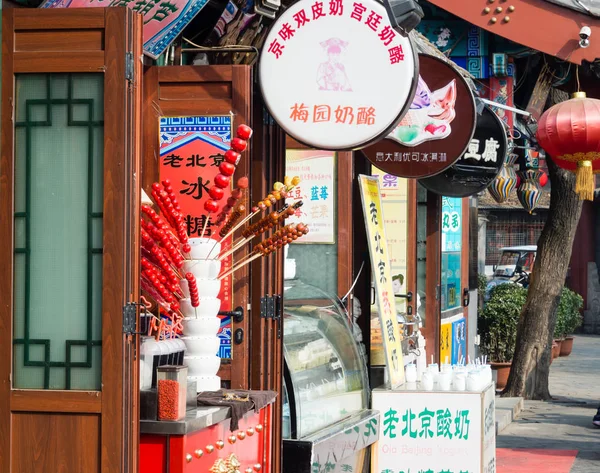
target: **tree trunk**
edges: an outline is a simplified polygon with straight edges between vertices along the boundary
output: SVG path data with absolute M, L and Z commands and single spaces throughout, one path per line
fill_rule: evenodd
M 581 214 L 582 204 L 575 192 L 575 175 L 560 168 L 547 159 L 551 183 L 551 199 L 548 217 L 538 243 L 537 254 L 531 278 L 527 299 L 519 320 L 515 352 L 507 385 L 503 395 L 509 397 L 522 397 L 526 399 L 545 400 L 550 398 L 548 382 L 553 334 L 556 322 L 556 311 L 567 272 L 578 222 Z

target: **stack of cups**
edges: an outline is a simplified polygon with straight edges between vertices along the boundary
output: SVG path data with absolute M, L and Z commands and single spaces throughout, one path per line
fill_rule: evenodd
M 188 366 L 188 379 L 196 382 L 197 392 L 210 391 L 218 391 L 221 387 L 220 378 L 217 374 L 220 367 L 220 359 L 218 355 L 220 340 L 218 336 L 221 321 L 218 315 L 222 301 L 218 298 L 221 287 L 221 282 L 218 278 L 221 268 L 221 263 L 218 259 L 222 245 L 213 239 L 207 238 L 190 238 L 189 243 L 191 247 L 190 255 L 191 259 L 184 262 L 183 270 L 185 274 L 191 273 L 195 276 L 199 299 L 199 307 L 192 307 L 188 282 L 185 278 L 181 281 L 181 289 L 185 296 L 180 302 L 181 310 L 184 316 L 183 325 L 183 340 L 187 348 L 184 364 Z

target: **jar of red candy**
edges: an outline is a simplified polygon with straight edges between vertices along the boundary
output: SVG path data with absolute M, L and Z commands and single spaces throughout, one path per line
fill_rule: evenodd
M 158 420 L 165 421 L 177 421 L 185 418 L 186 410 L 187 374 L 187 366 L 180 366 L 166 365 L 158 368 L 157 379 L 158 409 Z

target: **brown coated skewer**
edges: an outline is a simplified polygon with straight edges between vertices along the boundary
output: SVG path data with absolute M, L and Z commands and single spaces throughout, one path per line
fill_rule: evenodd
M 257 244 L 254 249 L 249 258 L 239 263 L 224 274 L 217 279 L 221 280 L 258 258 L 262 256 L 266 256 L 280 248 L 281 248 L 304 235 L 308 234 L 308 227 L 304 224 L 301 223 L 297 225 L 289 225 L 280 229 L 271 237 Z
M 275 204 L 279 200 L 283 199 L 284 200 L 289 197 L 289 193 L 295 188 L 300 181 L 299 176 L 294 176 L 290 181 L 290 185 L 283 185 L 275 187 L 277 183 L 274 186 L 274 190 L 269 195 L 259 202 L 258 206 L 254 207 L 252 212 L 230 230 L 219 242 L 221 242 L 226 238 L 232 234 L 247 222 L 260 213 L 265 211 L 269 207 Z M 262 202 L 263 206 L 259 206 Z
M 279 212 L 273 212 L 266 216 L 261 221 L 256 223 L 259 227 L 251 236 L 243 237 L 235 243 L 233 247 L 220 257 L 221 259 L 225 258 L 239 249 L 244 245 L 265 231 L 269 228 L 273 228 L 268 226 L 262 228 L 259 224 L 264 220 L 265 224 L 269 219 L 273 221 L 268 223 L 272 223 L 276 224 L 281 222 L 285 219 L 291 217 L 298 208 L 303 205 L 302 201 L 298 201 L 291 207 L 287 206 Z

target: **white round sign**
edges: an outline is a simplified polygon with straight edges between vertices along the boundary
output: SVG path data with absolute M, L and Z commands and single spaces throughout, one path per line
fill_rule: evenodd
M 277 123 L 290 135 L 299 141 L 314 148 L 336 150 L 361 148 L 389 133 L 400 120 L 413 100 L 418 74 L 418 61 L 411 41 L 392 28 L 383 5 L 374 0 L 300 0 L 289 7 L 272 26 L 262 48 L 259 66 L 260 85 L 265 103 Z

